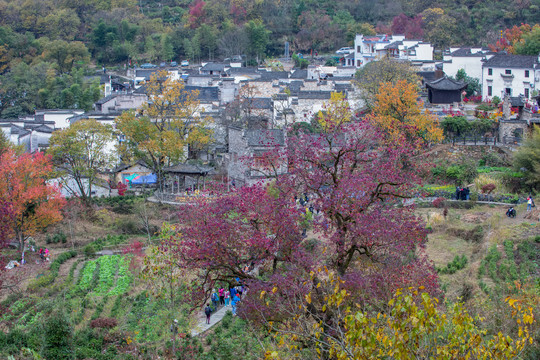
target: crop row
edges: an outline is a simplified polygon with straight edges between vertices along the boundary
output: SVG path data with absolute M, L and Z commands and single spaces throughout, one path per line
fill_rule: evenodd
M 133 276 L 129 270 L 130 258 L 126 256 L 121 258 L 118 268 L 118 273 L 116 285 L 110 292 L 109 290 L 109 295 L 120 295 L 125 293 L 129 288 L 133 280 Z
M 106 295 L 109 289 L 114 285 L 115 275 L 117 271 L 118 264 L 121 257 L 118 255 L 112 255 L 110 256 L 103 256 L 96 260 L 99 265 L 99 276 L 98 285 L 93 292 L 95 295 L 100 296 Z
M 91 286 L 94 275 L 95 270 L 97 266 L 97 262 L 94 260 L 95 261 L 90 261 L 86 263 L 82 271 L 82 273 L 77 289 L 81 291 L 85 291 L 89 290 L 90 286 Z

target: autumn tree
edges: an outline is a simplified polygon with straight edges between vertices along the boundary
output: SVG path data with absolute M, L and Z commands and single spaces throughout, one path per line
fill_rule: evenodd
M 417 86 L 405 80 L 399 80 L 395 84 L 389 83 L 382 83 L 379 89 L 370 119 L 374 125 L 380 128 L 384 133 L 387 140 L 398 144 L 403 140 L 414 143 L 420 139 L 422 144 L 433 143 L 441 141 L 443 137 L 443 133 L 442 129 L 438 127 L 438 121 L 436 117 L 427 110 L 423 110 L 420 102 L 418 101 Z
M 360 89 L 361 96 L 368 108 L 372 108 L 376 100 L 376 96 L 382 83 L 389 83 L 396 84 L 398 81 L 403 80 L 415 85 L 419 83 L 420 79 L 409 63 L 394 61 L 388 58 L 384 58 L 377 61 L 370 62 L 360 69 L 355 75 L 355 79 Z
M 51 137 L 48 152 L 52 157 L 56 167 L 60 170 L 58 174 L 62 181 L 62 186 L 73 195 L 78 196 L 85 202 L 91 200 L 93 187 L 98 181 L 98 175 L 114 164 L 113 131 L 112 126 L 102 124 L 92 119 L 77 121 L 66 129 L 54 132 Z
M 519 26 L 515 25 L 511 28 L 508 28 L 501 32 L 501 36 L 496 43 L 489 46 L 492 51 L 506 51 L 511 54 L 528 55 L 537 55 L 540 51 L 540 24 L 536 24 L 532 26 L 528 24 L 522 24 Z
M 45 183 L 52 170 L 52 164 L 49 157 L 40 153 L 16 156 L 13 151 L 8 151 L 0 156 L 0 199 L 11 203 L 14 218 L 11 229 L 19 245 L 19 250 L 23 250 L 27 238 L 50 225 L 62 220 L 61 210 L 65 203 L 64 199 L 57 188 Z
M 187 157 L 186 148 L 190 151 L 200 150 L 212 141 L 212 131 L 209 127 L 210 119 L 201 117 L 197 91 L 187 91 L 182 81 L 173 80 L 167 77 L 167 72 L 163 71 L 153 74 L 149 82 L 144 85 L 148 96 L 148 101 L 136 111 L 126 112 L 116 119 L 116 126 L 118 130 L 124 137 L 119 146 L 119 150 L 126 160 L 130 158 L 140 160 L 157 175 L 158 188 L 162 188 L 164 177 L 163 169 L 168 166 Z
M 507 303 L 506 312 L 511 313 L 515 324 L 520 330 L 512 337 L 508 328 L 496 334 L 489 335 L 483 318 L 471 315 L 462 303 L 449 304 L 446 312 L 440 305 L 438 300 L 425 292 L 423 287 L 411 287 L 407 289 L 398 289 L 382 311 L 373 311 L 358 304 L 351 306 L 348 299 L 352 294 L 346 288 L 343 280 L 334 274 L 319 270 L 311 275 L 311 280 L 315 279 L 318 273 L 322 279 L 310 284 L 311 290 L 305 297 L 292 300 L 302 310 L 292 319 L 282 322 L 270 322 L 270 332 L 275 338 L 275 347 L 265 353 L 265 359 L 283 359 L 296 357 L 328 359 L 374 359 L 388 358 L 405 360 L 410 359 L 481 359 L 485 358 L 501 360 L 520 357 L 526 348 L 534 342 L 534 325 L 537 321 L 534 317 L 533 308 L 521 300 L 509 297 L 504 301 Z M 269 307 L 281 307 L 278 286 L 271 291 L 260 293 Z M 325 294 L 325 311 L 321 314 L 314 313 L 311 305 L 317 292 Z M 304 343 L 310 343 L 312 347 L 304 348 Z M 328 322 L 328 317 L 332 317 L 332 321 Z
M 162 297 L 168 300 L 170 305 L 171 309 L 175 309 L 175 300 L 179 294 L 179 289 L 184 286 L 188 278 L 188 274 L 186 269 L 178 266 L 174 247 L 153 246 L 145 253 L 147 254 L 144 258 L 144 263 L 139 276 L 144 280 L 148 281 L 151 285 L 153 294 L 157 297 Z M 162 228 L 160 236 L 163 239 L 168 239 L 175 234 L 176 228 L 169 224 L 165 223 Z
M 404 34 L 407 39 L 420 39 L 423 37 L 422 20 L 422 16 L 418 15 L 414 17 L 409 17 L 402 13 L 393 19 L 391 29 L 394 34 Z
M 410 196 L 418 179 L 414 160 L 405 166 L 402 159 L 410 157 L 414 150 L 407 142 L 401 147 L 387 146 L 382 133 L 367 120 L 359 120 L 351 116 L 341 120 L 347 105 L 335 100 L 323 114 L 320 134 L 298 132 L 289 134 L 287 148 L 278 147 L 257 158 L 257 170 L 274 179 L 270 185 L 260 184 L 244 188 L 217 199 L 201 199 L 195 204 L 184 208 L 180 218 L 184 225 L 177 237 L 170 240 L 178 249 L 176 257 L 180 266 L 198 270 L 197 290 L 191 299 L 200 303 L 207 299 L 208 293 L 219 282 L 235 284 L 240 280 L 249 285 L 250 292 L 269 291 L 277 284 L 284 284 L 285 289 L 280 292 L 284 302 L 292 294 L 306 294 L 306 278 L 321 262 L 344 278 L 349 289 L 354 289 L 354 301 L 377 306 L 381 301 L 389 299 L 397 288 L 419 284 L 426 286 L 431 294 L 438 295 L 437 275 L 421 249 L 426 241 L 425 226 L 415 216 L 411 208 L 398 206 L 403 198 Z M 285 319 L 296 311 L 292 308 L 263 310 L 257 296 L 249 296 L 243 304 L 245 316 L 260 318 L 262 310 L 270 319 Z M 304 241 L 302 231 L 306 226 L 306 220 L 317 235 L 324 239 L 319 242 Z M 302 198 L 308 196 L 312 211 L 296 205 L 294 196 Z M 322 312 L 323 301 L 321 297 L 313 302 L 314 312 Z M 279 174 L 283 166 L 288 166 L 288 174 Z M 245 271 L 246 264 L 259 271 Z M 307 217 L 307 211 L 319 214 Z

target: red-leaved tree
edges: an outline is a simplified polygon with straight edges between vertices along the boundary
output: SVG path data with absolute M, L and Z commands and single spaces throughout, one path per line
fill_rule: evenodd
M 13 151 L 7 151 L 0 156 L 0 200 L 9 201 L 13 218 L 10 228 L 10 235 L 15 237 L 22 252 L 26 239 L 41 230 L 61 220 L 62 218 L 61 210 L 66 202 L 58 188 L 47 184 L 46 180 L 52 170 L 52 165 L 49 157 L 41 153 L 16 155 Z
M 235 285 L 239 280 L 250 288 L 238 309 L 242 315 L 264 321 L 287 321 L 299 317 L 298 305 L 309 295 L 310 312 L 330 321 L 334 315 L 326 312 L 325 294 L 319 286 L 318 268 L 324 267 L 327 275 L 334 274 L 344 281 L 344 288 L 351 293 L 351 303 L 381 306 L 389 300 L 398 288 L 423 285 L 432 295 L 439 295 L 438 279 L 433 267 L 422 252 L 427 236 L 425 225 L 414 215 L 412 207 L 402 207 L 402 200 L 412 195 L 419 180 L 414 160 L 415 144 L 388 144 L 380 130 L 368 121 L 344 115 L 335 102 L 319 120 L 322 129 L 319 134 L 289 133 L 286 147 L 275 147 L 262 162 L 259 154 L 256 165 L 259 171 L 268 172 L 271 182 L 242 188 L 237 192 L 215 200 L 203 200 L 181 211 L 181 230 L 169 239 L 168 248 L 176 254 L 179 266 L 193 270 L 198 276 L 192 297 L 196 304 L 202 305 L 213 288 L 224 283 Z M 280 299 L 269 304 L 261 294 L 270 291 Z M 287 173 L 275 172 L 285 164 L 288 168 Z M 314 230 L 309 237 L 302 236 L 306 229 Z
M 422 22 L 422 16 L 418 15 L 414 17 L 409 17 L 402 13 L 401 14 L 393 18 L 391 29 L 394 34 L 403 34 L 408 39 L 422 39 L 423 35 Z

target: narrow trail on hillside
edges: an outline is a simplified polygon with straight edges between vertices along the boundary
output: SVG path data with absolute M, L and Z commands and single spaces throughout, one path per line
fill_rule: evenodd
M 220 322 L 228 311 L 232 311 L 232 307 L 230 306 L 223 306 L 211 315 L 210 324 L 206 324 L 206 316 L 201 310 L 201 314 L 198 318 L 198 323 L 191 331 L 191 337 L 197 336 L 205 332 L 215 325 Z

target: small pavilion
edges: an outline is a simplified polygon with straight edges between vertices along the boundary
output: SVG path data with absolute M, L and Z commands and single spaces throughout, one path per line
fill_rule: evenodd
M 169 194 L 182 194 L 186 188 L 190 188 L 192 190 L 201 190 L 201 177 L 203 190 L 205 189 L 205 182 L 206 178 L 214 169 L 214 167 L 194 164 L 181 163 L 170 167 L 164 168 L 163 171 L 166 175 L 165 185 Z M 188 184 L 188 178 L 193 178 L 196 180 Z
M 426 82 L 426 87 L 428 90 L 428 101 L 433 104 L 447 104 L 458 103 L 462 101 L 462 92 L 468 85 L 465 83 L 453 80 L 445 76 L 445 77 L 430 82 Z

